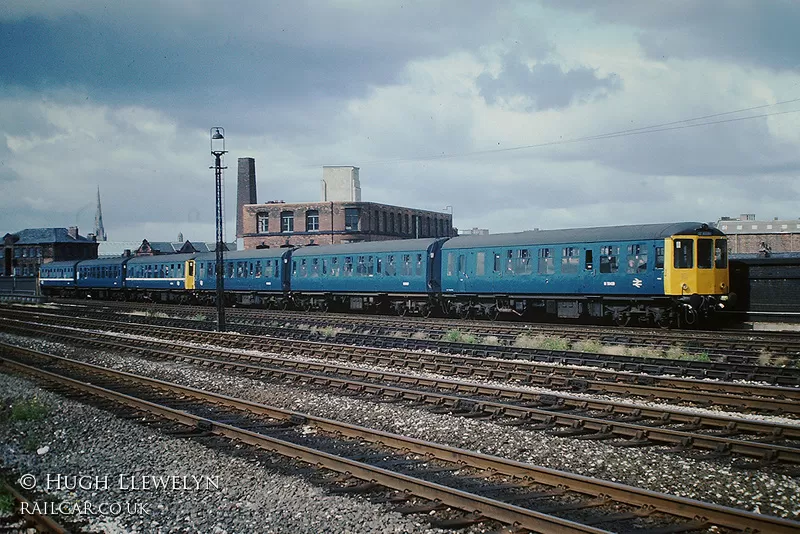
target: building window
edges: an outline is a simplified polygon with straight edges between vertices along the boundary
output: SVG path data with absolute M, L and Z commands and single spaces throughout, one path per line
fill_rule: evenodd
M 360 209 L 358 208 L 345 208 L 345 231 L 358 231 L 359 227 Z
M 294 213 L 291 211 L 282 211 L 281 214 L 281 232 L 294 232 Z
M 256 219 L 257 233 L 268 233 L 269 229 L 268 222 L 269 218 L 267 213 L 257 213 Z
M 319 231 L 319 210 L 308 210 L 306 213 L 306 231 Z

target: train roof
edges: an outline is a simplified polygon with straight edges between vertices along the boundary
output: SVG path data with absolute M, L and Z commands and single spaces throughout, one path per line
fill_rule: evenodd
M 107 257 L 89 260 L 84 260 L 80 261 L 80 267 L 103 265 L 122 265 L 131 258 L 129 257 L 120 256 L 118 257 Z
M 443 249 L 541 245 L 601 242 L 614 242 L 661 239 L 675 235 L 697 235 L 701 232 L 705 235 L 724 236 L 721 231 L 699 222 L 679 222 L 671 223 L 600 227 L 574 229 L 540 230 L 511 233 L 474 236 L 460 236 L 451 239 L 444 244 Z
M 57 268 L 74 267 L 80 260 L 74 259 L 76 260 L 66 260 L 51 262 L 43 263 L 40 267 L 53 268 Z
M 266 258 L 270 259 L 279 258 L 287 252 L 287 248 L 268 248 L 263 249 L 247 249 L 243 250 L 227 251 L 223 255 L 226 260 L 230 259 L 234 260 L 239 259 L 259 259 Z M 210 252 L 196 255 L 196 261 L 211 261 L 216 259 L 216 252 Z
M 129 260 L 129 264 L 139 264 L 143 263 L 147 264 L 154 263 L 177 263 L 186 261 L 194 258 L 198 255 L 195 252 L 190 254 L 170 254 L 147 256 L 140 256 L 134 257 Z
M 422 239 L 392 240 L 378 241 L 316 246 L 309 246 L 300 248 L 293 251 L 292 256 L 298 257 L 324 255 L 357 254 L 371 254 L 401 252 L 412 251 L 426 251 L 435 242 L 445 238 L 420 238 Z

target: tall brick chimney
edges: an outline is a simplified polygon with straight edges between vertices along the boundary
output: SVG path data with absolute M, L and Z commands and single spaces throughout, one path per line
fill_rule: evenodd
M 256 190 L 255 162 L 254 158 L 238 158 L 237 204 L 236 219 L 236 238 L 242 238 L 245 233 L 243 223 L 243 206 L 246 204 L 253 204 L 257 203 Z

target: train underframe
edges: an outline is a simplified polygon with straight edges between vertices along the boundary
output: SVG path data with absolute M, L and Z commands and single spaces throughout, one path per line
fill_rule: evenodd
M 275 309 L 291 309 L 326 312 L 330 311 L 406 315 L 486 319 L 493 320 L 510 317 L 533 321 L 562 320 L 577 322 L 609 322 L 622 326 L 633 324 L 648 326 L 692 328 L 701 325 L 707 325 L 714 319 L 714 312 L 720 305 L 718 297 L 698 295 L 674 297 L 627 298 L 623 297 L 579 296 L 481 295 L 352 293 L 294 293 L 226 291 L 226 305 Z M 211 291 L 53 288 L 47 288 L 44 293 L 49 296 L 139 302 L 209 305 L 216 305 L 216 293 Z

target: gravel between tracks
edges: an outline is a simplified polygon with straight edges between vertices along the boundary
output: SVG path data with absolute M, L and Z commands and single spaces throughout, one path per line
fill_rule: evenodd
M 227 394 L 267 404 L 433 441 L 531 463 L 681 496 L 800 520 L 800 480 L 784 474 L 764 470 L 748 471 L 738 469 L 725 460 L 708 461 L 681 455 L 669 455 L 651 448 L 639 449 L 621 449 L 606 443 L 555 437 L 543 432 L 524 431 L 491 423 L 432 413 L 402 405 L 386 404 L 340 396 L 320 390 L 311 390 L 230 375 L 187 364 L 152 361 L 135 357 L 68 347 L 60 344 L 4 335 L 22 344 L 102 365 Z

